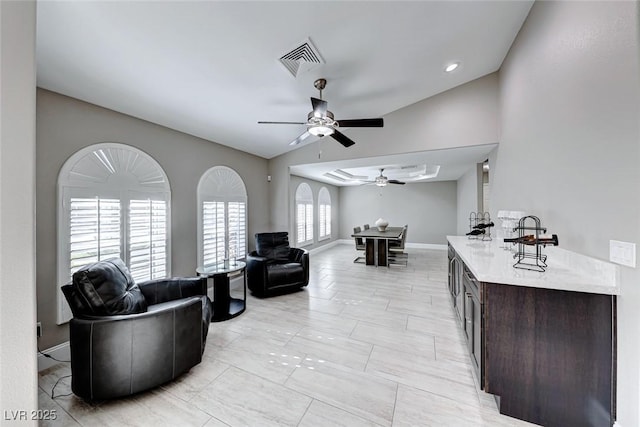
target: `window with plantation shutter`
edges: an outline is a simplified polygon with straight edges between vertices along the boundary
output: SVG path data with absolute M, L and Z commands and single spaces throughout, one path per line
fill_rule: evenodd
M 129 268 L 136 282 L 170 276 L 170 188 L 165 173 L 157 162 L 145 153 L 133 147 L 115 143 L 103 143 L 87 147 L 72 155 L 64 164 L 58 177 L 59 202 L 58 225 L 58 285 L 62 286 L 71 280 L 73 273 L 86 264 L 115 257 L 121 258 Z M 58 325 L 72 318 L 69 308 L 60 291 L 58 297 Z
M 198 185 L 198 264 L 203 267 L 221 263 L 226 259 L 244 259 L 247 252 L 247 194 L 243 180 L 234 170 L 225 166 L 217 166 L 210 169 L 202 176 Z
M 296 222 L 295 226 L 296 232 L 296 241 L 298 246 L 307 245 L 313 243 L 314 232 L 313 194 L 309 185 L 305 183 L 301 183 L 297 188 L 295 196 L 296 204 Z
M 322 187 L 319 192 L 318 197 L 318 206 L 319 204 L 318 213 L 318 223 L 319 234 L 318 239 L 321 240 L 327 239 L 331 237 L 331 200 L 329 192 L 326 187 Z
M 69 202 L 69 262 L 68 269 L 70 277 L 81 266 L 104 259 L 121 256 L 121 224 L 120 199 L 102 199 L 95 197 L 93 198 L 71 198 Z

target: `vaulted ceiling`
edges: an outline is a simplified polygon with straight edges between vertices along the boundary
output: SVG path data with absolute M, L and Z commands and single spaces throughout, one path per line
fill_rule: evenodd
M 533 1 L 336 1 L 252 1 L 39 1 L 37 21 L 37 80 L 41 87 L 269 159 L 294 148 L 288 144 L 305 130 L 305 125 L 258 125 L 259 120 L 304 122 L 311 108 L 309 97 L 319 95 L 312 82 L 321 76 L 329 80 L 322 95 L 337 118 L 381 117 L 391 112 L 497 70 L 501 64 L 530 9 Z M 295 77 L 279 59 L 306 42 L 316 48 L 321 64 L 290 60 L 289 65 L 299 66 Z M 445 65 L 459 61 L 460 67 L 452 73 L 444 72 Z

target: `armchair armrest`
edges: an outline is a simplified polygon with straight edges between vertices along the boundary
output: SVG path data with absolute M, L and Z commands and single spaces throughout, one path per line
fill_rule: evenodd
M 305 257 L 306 259 L 306 264 L 308 264 L 308 251 L 304 249 L 298 248 L 290 248 L 289 255 L 289 260 L 292 262 L 301 263 L 305 264 Z
M 246 267 L 247 280 L 249 289 L 255 292 L 263 292 L 266 290 L 267 278 L 267 265 L 269 261 L 266 257 L 259 256 L 256 251 L 251 251 L 246 258 L 247 269 Z
M 291 261 L 302 264 L 305 277 L 303 282 L 305 287 L 309 283 L 309 254 L 308 250 L 303 249 L 299 248 L 290 248 L 289 257 Z
M 207 295 L 207 281 L 205 277 L 193 277 L 189 278 L 176 278 L 151 280 L 139 283 L 138 285 L 145 299 L 149 305 L 161 303 L 187 297 Z

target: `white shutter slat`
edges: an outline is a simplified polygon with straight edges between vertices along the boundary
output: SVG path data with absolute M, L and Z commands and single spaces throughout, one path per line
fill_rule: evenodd
M 167 232 L 166 227 L 167 215 L 166 202 L 154 200 L 131 200 L 129 211 L 129 245 L 128 249 L 129 257 L 128 263 L 130 272 L 136 282 L 165 277 L 167 270 Z
M 121 256 L 120 223 L 120 201 L 115 199 L 102 199 L 97 198 L 71 198 L 69 205 L 69 267 L 70 277 L 80 267 L 104 259 Z
M 223 261 L 225 256 L 225 229 L 224 202 L 206 201 L 203 205 L 203 261 L 205 266 L 216 264 Z
M 228 227 L 229 233 L 229 257 L 236 259 L 244 258 L 246 251 L 245 223 L 246 205 L 244 202 L 228 202 L 228 209 L 229 223 Z
M 309 242 L 313 240 L 313 205 L 311 204 L 307 204 L 306 207 L 306 213 L 305 224 L 306 228 L 305 233 L 305 240 Z

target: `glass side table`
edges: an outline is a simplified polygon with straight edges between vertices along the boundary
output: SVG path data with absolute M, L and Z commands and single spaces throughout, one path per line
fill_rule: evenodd
M 230 261 L 229 265 L 222 263 L 204 267 L 199 267 L 195 270 L 199 276 L 205 277 L 213 279 L 213 297 L 214 295 L 213 307 L 212 322 L 224 321 L 236 317 L 245 311 L 246 305 L 246 291 L 247 287 L 246 272 L 246 263 L 239 261 Z M 230 279 L 237 277 L 243 275 L 243 299 L 230 297 Z

